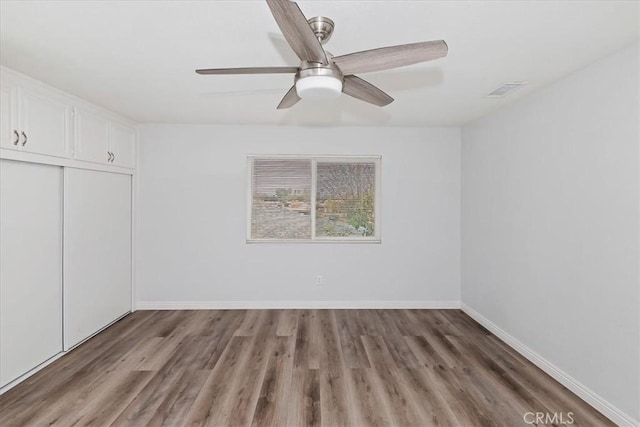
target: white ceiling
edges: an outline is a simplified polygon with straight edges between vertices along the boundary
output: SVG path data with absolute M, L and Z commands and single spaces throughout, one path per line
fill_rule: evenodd
M 340 99 L 319 104 L 304 100 L 290 110 L 277 111 L 275 107 L 293 82 L 292 75 L 198 76 L 193 69 L 216 67 L 299 65 L 297 59 L 285 42 L 265 3 L 261 1 L 0 1 L 0 63 L 140 122 L 326 125 L 451 126 L 463 124 L 511 102 L 639 39 L 638 1 L 299 1 L 300 7 L 307 17 L 323 15 L 335 20 L 336 30 L 325 48 L 336 55 L 383 46 L 443 38 L 449 44 L 448 58 L 395 70 L 360 75 L 394 97 L 396 101 L 385 108 L 374 107 L 343 95 Z M 502 100 L 483 97 L 507 80 L 526 80 L 530 84 Z

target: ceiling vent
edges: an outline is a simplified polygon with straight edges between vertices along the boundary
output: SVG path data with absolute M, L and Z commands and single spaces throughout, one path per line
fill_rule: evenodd
M 502 85 L 487 95 L 488 98 L 501 98 L 514 91 L 527 84 L 527 81 L 512 81 L 510 82 L 506 82 Z

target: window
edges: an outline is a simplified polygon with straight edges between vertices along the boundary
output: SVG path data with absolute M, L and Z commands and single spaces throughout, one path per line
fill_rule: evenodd
M 378 208 L 380 201 L 380 157 L 351 157 L 249 156 L 249 191 L 248 242 L 306 242 L 313 241 L 336 242 L 380 242 L 380 217 Z

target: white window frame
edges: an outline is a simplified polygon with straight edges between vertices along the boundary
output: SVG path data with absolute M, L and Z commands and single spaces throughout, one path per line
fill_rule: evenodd
M 247 155 L 247 198 L 246 243 L 306 243 L 381 243 L 381 205 L 382 189 L 381 173 L 382 157 L 373 155 L 361 156 L 299 155 Z M 311 210 L 310 214 L 311 226 L 311 239 L 257 239 L 251 238 L 253 190 L 253 160 L 311 160 Z M 326 162 L 337 163 L 374 163 L 375 167 L 374 213 L 375 217 L 375 228 L 373 236 L 344 237 L 340 236 L 332 237 L 324 236 L 320 237 L 316 236 L 316 191 L 317 163 Z

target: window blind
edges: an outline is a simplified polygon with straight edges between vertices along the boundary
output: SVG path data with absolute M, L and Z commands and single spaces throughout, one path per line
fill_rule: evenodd
M 251 230 L 251 239 L 311 239 L 311 160 L 267 159 L 254 159 L 253 164 Z

